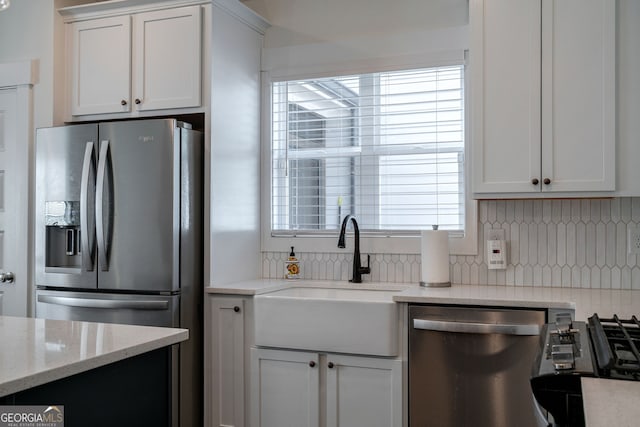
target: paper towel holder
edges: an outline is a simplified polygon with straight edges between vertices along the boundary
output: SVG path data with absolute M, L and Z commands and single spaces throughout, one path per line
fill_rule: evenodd
M 451 282 L 449 281 L 437 282 L 426 282 L 421 280 L 418 284 L 422 287 L 451 287 Z M 438 230 L 438 225 L 432 225 L 432 229 L 436 231 Z

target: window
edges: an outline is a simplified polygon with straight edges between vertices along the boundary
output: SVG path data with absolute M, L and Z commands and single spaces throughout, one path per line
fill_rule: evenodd
M 436 223 L 443 229 L 465 233 L 464 155 L 465 151 L 464 66 L 456 65 L 432 68 L 304 80 L 276 82 L 272 84 L 271 207 L 271 233 L 278 236 L 335 234 L 344 216 L 350 213 L 356 215 L 362 234 L 411 235 Z

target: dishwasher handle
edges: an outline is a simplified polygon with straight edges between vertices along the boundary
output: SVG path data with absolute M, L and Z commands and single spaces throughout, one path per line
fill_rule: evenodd
M 497 334 L 508 335 L 531 336 L 537 336 L 540 332 L 540 325 L 536 324 L 501 324 L 481 323 L 446 321 L 441 321 L 422 319 L 413 319 L 413 329 L 446 332 L 476 334 Z

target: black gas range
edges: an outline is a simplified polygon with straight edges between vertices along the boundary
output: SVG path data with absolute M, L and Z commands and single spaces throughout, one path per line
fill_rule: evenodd
M 555 425 L 565 427 L 584 426 L 584 413 L 582 401 L 581 377 L 585 376 L 633 381 L 640 381 L 640 323 L 635 315 L 628 319 L 621 319 L 615 315 L 611 318 L 601 318 L 596 314 L 589 318 L 588 322 L 572 321 L 570 314 L 561 314 L 556 316 L 555 322 L 545 325 L 542 329 L 539 351 L 534 364 L 531 380 L 532 391 L 538 403 L 552 415 Z

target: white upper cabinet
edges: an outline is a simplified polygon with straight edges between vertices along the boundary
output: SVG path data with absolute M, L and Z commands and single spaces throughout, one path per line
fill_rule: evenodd
M 199 5 L 168 8 L 141 12 L 123 10 L 121 15 L 99 18 L 86 19 L 69 22 L 67 26 L 69 108 L 70 116 L 79 116 L 196 107 L 201 106 L 202 42 L 202 11 Z
M 615 190 L 615 2 L 603 0 L 472 0 L 470 14 L 471 32 L 472 176 L 473 192 L 479 197 L 530 197 L 547 193 L 549 197 L 595 195 Z
M 115 17 L 76 22 L 70 24 L 67 28 L 67 35 L 69 54 L 70 107 L 72 115 L 95 114 L 130 111 L 130 98 L 131 90 L 130 75 L 131 53 L 131 19 L 128 15 Z
M 192 6 L 133 15 L 133 89 L 135 108 L 142 110 L 194 107 L 200 105 L 201 59 L 201 19 L 199 6 Z

